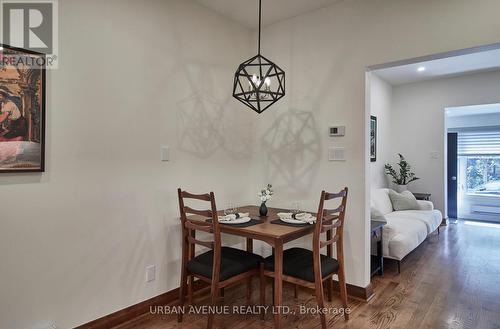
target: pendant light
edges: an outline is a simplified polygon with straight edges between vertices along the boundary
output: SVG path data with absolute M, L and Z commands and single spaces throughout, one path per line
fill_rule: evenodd
M 233 96 L 241 102 L 249 107 L 258 113 L 261 113 L 280 99 L 285 95 L 285 73 L 280 67 L 261 55 L 261 34 L 262 0 L 259 0 L 259 19 L 258 42 L 258 54 L 255 56 L 240 64 L 235 74 L 233 89 Z

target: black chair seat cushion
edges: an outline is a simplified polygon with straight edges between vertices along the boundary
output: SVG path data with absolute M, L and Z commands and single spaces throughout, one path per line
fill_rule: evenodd
M 314 282 L 313 252 L 309 250 L 301 248 L 293 248 L 283 251 L 283 274 L 311 282 Z M 333 273 L 337 273 L 339 268 L 338 261 L 325 255 L 321 255 L 321 269 L 323 278 Z M 272 255 L 264 259 L 264 268 L 270 271 L 274 271 L 274 256 Z
M 229 247 L 221 247 L 221 265 L 219 281 L 223 281 L 232 277 L 250 270 L 259 268 L 262 260 L 262 257 L 253 253 L 242 250 Z M 189 272 L 200 275 L 208 278 L 212 278 L 213 260 L 213 250 L 208 251 L 195 257 L 187 263 L 187 268 Z

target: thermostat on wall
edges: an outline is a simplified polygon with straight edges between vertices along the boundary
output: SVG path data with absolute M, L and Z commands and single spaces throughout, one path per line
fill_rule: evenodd
M 332 138 L 333 137 L 345 136 L 345 126 L 335 126 L 329 128 L 329 134 Z

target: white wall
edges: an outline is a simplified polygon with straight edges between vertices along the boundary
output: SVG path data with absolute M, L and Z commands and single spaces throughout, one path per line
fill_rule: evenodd
M 370 74 L 370 107 L 371 115 L 377 116 L 377 162 L 370 162 L 371 176 L 371 188 L 387 188 L 389 183 L 385 172 L 384 165 L 393 160 L 392 147 L 392 139 L 391 132 L 392 126 L 391 122 L 392 104 L 392 86 L 375 74 Z
M 233 74 L 238 64 L 253 54 L 250 47 L 250 31 L 190 1 L 60 0 L 60 69 L 48 73 L 47 96 L 47 172 L 43 174 L 0 176 L 0 198 L 2 202 L 0 240 L 0 328 L 26 329 L 45 329 L 53 319 L 59 328 L 70 328 L 179 287 L 180 230 L 176 189 L 180 186 L 194 192 L 215 191 L 221 208 L 230 200 L 240 203 L 256 202 L 257 187 L 253 177 L 254 145 L 257 116 L 234 101 L 231 96 Z M 149 284 L 145 283 L 145 267 L 152 264 L 157 265 L 157 280 Z M 171 146 L 171 162 L 160 162 L 160 145 Z
M 54 319 L 60 328 L 68 328 L 96 318 L 174 288 L 178 285 L 179 229 L 175 190 L 179 185 L 201 192 L 214 189 L 220 201 L 254 202 L 256 188 L 268 181 L 276 184 L 277 198 L 270 204 L 290 206 L 290 200 L 301 200 L 304 207 L 315 209 L 321 189 L 333 191 L 349 185 L 350 191 L 345 243 L 348 283 L 365 287 L 369 282 L 369 244 L 366 182 L 370 180 L 367 145 L 369 113 L 365 111 L 365 68 L 370 65 L 500 41 L 499 1 L 448 0 L 422 1 L 350 0 L 264 28 L 262 53 L 281 65 L 287 73 L 287 96 L 259 117 L 231 99 L 232 76 L 237 65 L 255 52 L 246 30 L 187 1 L 78 0 L 60 0 L 60 70 L 48 74 L 47 171 L 44 175 L 1 176 L 0 198 L 3 202 L 0 237 L 0 296 L 0 328 L 43 328 L 47 321 Z M 327 162 L 328 145 L 346 146 L 347 162 Z M 343 139 L 329 139 L 326 128 L 332 124 L 345 124 L 348 131 Z M 158 281 L 149 285 L 144 283 L 144 267 L 155 262 L 159 270 Z M 159 147 L 162 143 L 172 145 L 172 162 L 159 163 Z
M 410 184 L 409 189 L 415 192 L 427 192 L 432 193 L 432 200 L 437 208 L 445 213 L 445 154 L 445 108 L 451 107 L 495 103 L 500 102 L 500 95 L 498 91 L 500 87 L 500 72 L 489 72 L 450 78 L 427 81 L 393 87 L 393 110 L 392 145 L 394 156 L 398 153 L 403 153 L 412 166 L 415 172 L 421 179 Z M 431 156 L 431 152 L 437 152 L 438 156 L 435 160 Z
M 479 3 L 462 0 L 417 1 L 349 0 L 266 27 L 263 36 L 263 55 L 278 63 L 287 73 L 287 96 L 259 118 L 259 126 L 262 146 L 258 152 L 266 162 L 261 167 L 262 181 L 273 181 L 279 192 L 272 204 L 288 206 L 290 200 L 300 199 L 309 209 L 317 206 L 319 192 L 323 189 L 334 191 L 346 185 L 350 188 L 345 240 L 347 282 L 364 287 L 369 283 L 369 231 L 368 208 L 370 173 L 368 154 L 368 125 L 370 112 L 365 111 L 365 71 L 367 66 L 452 50 L 493 43 L 500 41 L 500 23 L 494 13 L 500 10 L 500 2 L 492 0 L 484 0 Z M 327 157 L 328 146 L 346 147 L 346 162 L 328 162 Z M 328 138 L 328 125 L 346 124 L 346 134 L 344 138 Z M 273 137 L 277 127 L 286 120 L 294 120 L 293 133 L 287 134 L 281 132 L 281 137 Z M 272 152 L 281 146 L 289 151 L 277 155 Z M 287 167 L 283 170 L 275 170 L 278 165 Z

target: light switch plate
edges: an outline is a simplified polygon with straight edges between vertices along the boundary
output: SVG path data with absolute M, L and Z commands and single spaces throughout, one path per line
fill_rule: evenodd
M 329 150 L 328 155 L 329 161 L 345 161 L 345 148 L 341 147 L 330 147 Z
M 439 157 L 439 152 L 437 151 L 431 151 L 430 155 L 431 159 L 438 159 Z
M 147 267 L 146 268 L 146 282 L 151 282 L 155 280 L 156 274 L 156 269 L 155 265 L 151 265 Z
M 161 161 L 168 161 L 170 160 L 169 147 L 167 146 L 161 146 Z

